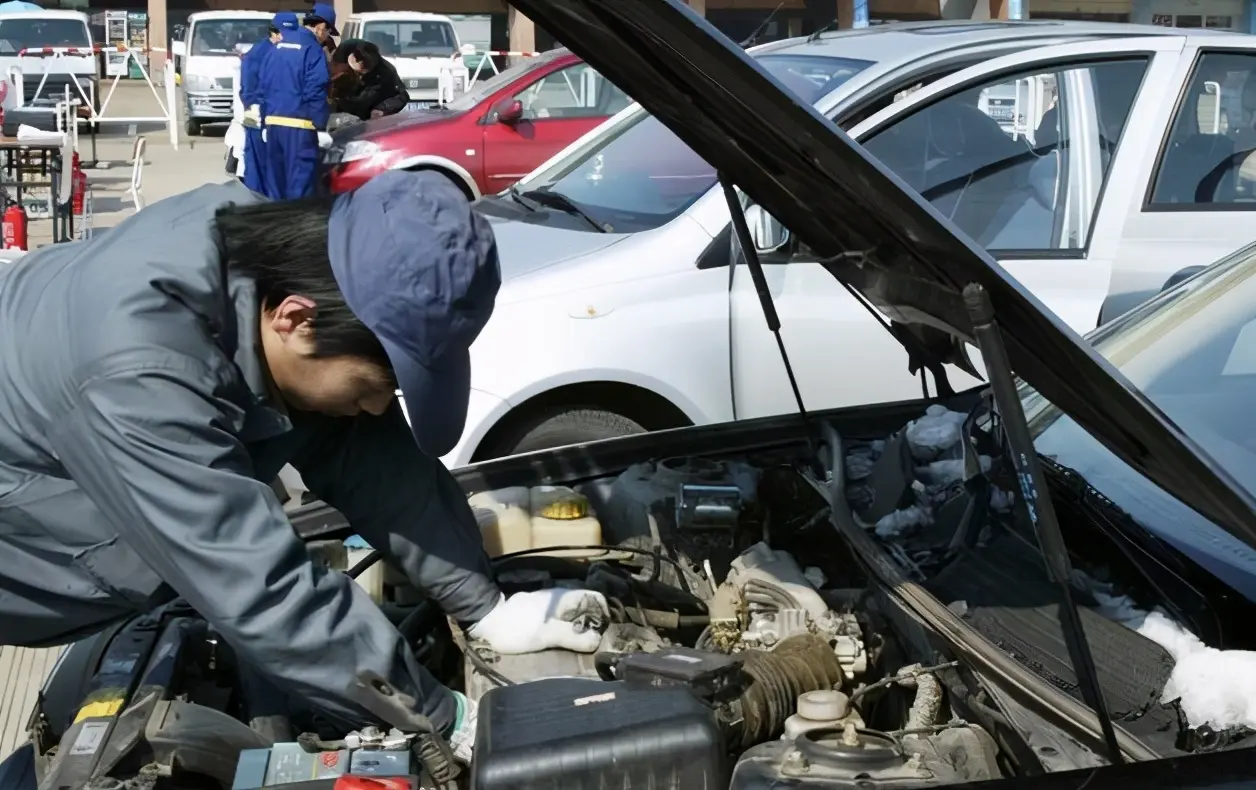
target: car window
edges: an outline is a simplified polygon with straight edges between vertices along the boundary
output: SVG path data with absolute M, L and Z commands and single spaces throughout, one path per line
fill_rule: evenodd
M 233 54 L 238 45 L 253 45 L 269 35 L 270 19 L 226 19 L 198 21 L 194 24 L 189 52 L 190 56 Z M 4 36 L 4 26 L 9 22 L 2 22 L 0 26 L 0 37 Z
M 619 232 L 635 232 L 660 227 L 678 216 L 711 188 L 716 180 L 715 170 L 656 119 L 643 110 L 636 111 L 548 168 L 529 177 L 526 188 L 555 191 L 575 202 L 599 222 L 610 222 Z M 811 103 L 836 89 L 853 75 L 873 64 L 869 61 L 817 56 L 765 55 L 757 59 L 761 66 Z
M 995 81 L 968 85 L 902 117 L 861 140 L 862 145 L 978 243 L 993 251 L 1084 250 L 1102 186 L 1146 69 L 1147 60 L 1140 58 L 1001 76 Z
M 1199 58 L 1179 104 L 1157 167 L 1149 208 L 1174 209 L 1219 206 L 1235 209 L 1256 206 L 1256 56 L 1236 53 L 1205 52 Z
M 632 101 L 620 90 L 585 63 L 578 63 L 566 68 L 556 70 L 529 85 L 514 96 L 523 104 L 523 118 L 527 120 L 566 119 L 602 117 L 617 113 Z
M 457 38 L 452 24 L 446 21 L 430 20 L 394 20 L 370 22 L 364 25 L 363 39 L 375 43 L 384 57 L 438 57 L 449 56 L 458 50 Z
M 87 26 L 81 20 L 61 18 L 40 19 L 36 18 L 23 18 L 0 21 L 0 53 L 14 53 L 23 49 L 49 46 L 62 47 L 90 47 L 91 43 Z
M 1251 406 L 1256 400 L 1256 245 L 1252 245 L 1105 325 L 1087 338 L 1098 352 L 1249 493 L 1256 494 L 1256 420 L 1251 419 Z M 1130 468 L 1051 403 L 1027 386 L 1022 384 L 1023 401 L 1038 452 L 1071 469 L 1149 529 L 1177 546 L 1251 599 L 1256 600 L 1256 554 Z

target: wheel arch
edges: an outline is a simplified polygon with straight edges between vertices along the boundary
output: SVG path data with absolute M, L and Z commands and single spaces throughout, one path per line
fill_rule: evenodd
M 485 460 L 503 443 L 529 423 L 550 412 L 579 407 L 610 411 L 633 420 L 650 431 L 694 425 L 695 421 L 687 412 L 667 397 L 650 388 L 633 383 L 608 379 L 564 383 L 536 392 L 509 409 L 490 426 L 477 443 L 469 461 L 473 463 Z
M 433 155 L 420 155 L 403 160 L 396 164 L 393 169 L 408 170 L 433 170 L 441 172 L 451 178 L 467 195 L 469 200 L 475 200 L 482 196 L 478 185 L 470 172 L 456 162 L 445 157 Z

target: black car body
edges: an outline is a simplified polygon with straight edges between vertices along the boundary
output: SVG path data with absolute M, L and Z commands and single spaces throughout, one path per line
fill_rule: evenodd
M 1050 529 L 1022 505 L 995 513 L 991 485 L 1029 493 L 1008 425 L 1021 415 L 983 389 L 951 393 L 941 364 L 970 365 L 963 345 L 982 340 L 963 295 L 975 283 L 988 295 L 1012 371 L 1138 475 L 1246 545 L 1256 543 L 1256 508 L 1250 494 L 1110 364 L 928 205 L 812 109 L 800 103 L 678 0 L 516 0 L 516 5 L 639 101 L 820 258 L 833 275 L 878 309 L 921 369 L 933 372 L 936 396 L 916 401 L 674 430 L 513 457 L 459 470 L 467 494 L 538 485 L 571 486 L 605 522 L 604 546 L 574 547 L 584 557 L 553 556 L 553 544 L 497 558 L 506 592 L 535 585 L 604 583 L 615 594 L 611 629 L 624 640 L 596 659 L 553 651 L 533 656 L 491 656 L 465 645 L 465 661 L 449 648 L 464 637 L 425 601 L 393 600 L 394 616 L 425 662 L 480 701 L 473 787 L 784 787 L 809 788 L 965 786 L 1043 788 L 1238 787 L 1256 767 L 1241 727 L 1220 733 L 1187 725 L 1176 707 L 1159 699 L 1173 660 L 1149 640 L 1090 611 L 1082 599 L 1080 628 L 1096 669 L 1074 671 L 1070 607 L 1052 583 Z M 151 646 L 121 674 L 108 660 L 123 638 L 112 633 L 74 647 L 46 690 L 34 720 L 38 770 L 47 782 L 76 751 L 52 748 L 80 735 L 83 703 L 113 688 L 100 750 L 77 774 L 82 780 L 152 776 L 242 788 L 276 786 L 213 767 L 247 749 L 265 750 L 291 732 L 265 731 L 250 715 L 249 691 L 234 678 L 230 654 L 191 612 L 177 610 L 119 632 Z M 1043 497 L 1050 497 L 1073 561 L 1173 613 L 1216 646 L 1230 646 L 1254 607 L 1171 546 L 1156 540 L 1069 469 L 1042 457 Z M 963 478 L 936 491 L 938 517 L 907 552 L 857 520 L 875 504 L 853 505 L 851 456 L 875 446 L 872 497 L 889 490 L 900 504 L 915 484 L 893 476 L 906 425 L 939 404 L 962 416 Z M 793 701 L 800 693 L 841 692 L 847 712 L 824 727 L 801 731 Z M 345 537 L 351 530 L 333 511 L 316 504 L 294 514 L 294 524 L 310 540 Z M 751 569 L 775 563 L 820 570 L 805 581 L 741 582 Z M 644 465 L 683 481 L 654 500 L 630 494 Z M 1085 702 L 1087 677 L 1096 680 L 1112 724 Z M 620 541 L 612 511 L 646 526 Z M 979 518 L 981 537 L 959 541 L 937 525 L 967 529 Z M 824 614 L 804 613 L 803 600 L 823 600 Z M 175 710 L 201 727 L 177 730 Z M 749 490 L 732 470 L 755 470 Z M 398 786 L 418 789 L 418 768 Z

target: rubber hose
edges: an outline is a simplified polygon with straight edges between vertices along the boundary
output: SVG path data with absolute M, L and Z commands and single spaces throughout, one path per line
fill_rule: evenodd
M 707 615 L 682 615 L 673 612 L 624 606 L 624 615 L 636 625 L 665 630 L 672 630 L 709 625 L 711 618 Z
M 837 656 L 825 640 L 810 634 L 802 634 L 785 639 L 772 651 L 748 650 L 741 654 L 744 658 L 743 670 L 753 681 L 739 699 L 742 721 L 737 737 L 743 750 L 776 737 L 782 732 L 786 719 L 795 712 L 798 697 L 805 692 L 831 689 L 840 685 L 843 675 Z

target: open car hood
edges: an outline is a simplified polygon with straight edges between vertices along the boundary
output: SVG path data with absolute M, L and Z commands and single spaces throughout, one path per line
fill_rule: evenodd
M 1247 544 L 1256 546 L 1256 500 L 1113 367 L 975 244 L 827 119 L 791 95 L 742 50 L 678 0 L 510 0 L 518 8 L 645 107 L 694 150 L 806 243 L 834 276 L 863 295 L 895 323 L 896 335 L 910 334 L 909 352 L 926 351 L 926 361 L 958 361 L 959 346 L 974 336 L 961 294 L 965 284 L 982 284 L 996 309 L 1013 371 L 1131 466 Z

